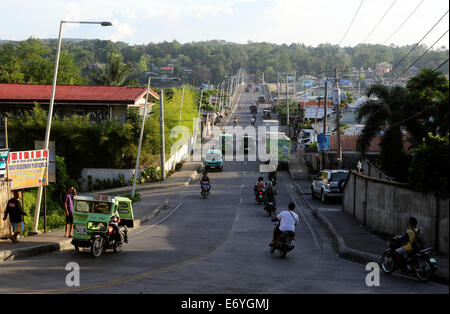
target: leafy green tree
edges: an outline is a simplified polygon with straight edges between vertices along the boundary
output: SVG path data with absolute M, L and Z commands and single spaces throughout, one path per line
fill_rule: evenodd
M 436 190 L 448 195 L 449 185 L 449 136 L 448 132 L 444 137 L 437 136 L 433 136 L 430 132 L 423 140 L 422 144 L 415 149 L 413 158 L 410 165 L 408 180 L 411 185 L 426 190 Z
M 373 85 L 366 94 L 369 98 L 359 109 L 357 113 L 357 121 L 360 122 L 363 118 L 367 118 L 364 129 L 358 139 L 357 143 L 357 147 L 362 156 L 364 157 L 372 140 L 382 131 L 385 131 L 380 143 L 381 149 L 381 163 L 383 169 L 400 181 L 406 180 L 408 163 L 406 153 L 403 148 L 403 140 L 401 128 L 403 124 L 400 123 L 404 118 L 404 106 L 409 100 L 409 96 L 407 91 L 404 87 L 396 86 L 391 88 L 381 85 Z
M 94 83 L 99 85 L 120 86 L 126 84 L 126 80 L 131 71 L 130 65 L 125 64 L 121 61 L 123 61 L 123 57 L 121 54 L 113 53 L 110 57 L 108 64 L 103 68 L 99 71 L 98 71 L 94 77 Z
M 406 122 L 408 129 L 416 143 L 421 143 L 423 138 L 429 133 L 443 135 L 449 133 L 449 81 L 441 72 L 433 71 L 426 68 L 420 71 L 418 75 L 410 79 L 407 84 L 407 89 L 412 95 L 413 100 L 406 110 L 406 116 L 414 116 L 414 118 Z

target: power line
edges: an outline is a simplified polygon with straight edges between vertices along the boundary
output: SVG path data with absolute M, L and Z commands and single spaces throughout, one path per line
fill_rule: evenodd
M 364 44 L 367 40 L 378 27 L 379 25 L 392 8 L 396 2 L 398 0 L 393 0 L 393 2 L 392 3 L 384 14 L 374 27 L 369 33 L 363 41 Z
M 437 71 L 439 69 L 446 63 L 450 60 L 449 59 L 448 57 L 444 62 L 434 69 L 433 72 Z
M 449 11 L 448 9 L 444 14 L 433 26 L 420 40 L 419 42 L 415 44 L 411 50 L 392 68 L 391 73 L 393 72 L 395 68 L 403 62 L 411 53 L 429 34 L 440 22 L 448 13 Z
M 432 107 L 433 106 L 428 106 L 428 107 L 420 111 L 401 121 L 389 126 L 391 128 L 401 124 L 416 116 L 421 114 Z M 449 59 L 448 57 L 446 60 L 437 67 L 434 69 L 433 69 L 431 73 L 434 73 L 446 63 L 450 60 Z M 395 99 L 386 106 L 388 107 L 395 102 L 400 100 L 400 98 L 396 98 L 398 99 Z M 372 116 L 379 112 L 380 111 L 386 107 L 383 107 L 377 110 L 373 113 L 370 115 Z
M 351 22 L 343 37 L 339 43 L 338 45 L 340 46 L 342 42 L 343 42 L 351 27 L 358 14 L 359 11 L 363 4 L 364 0 L 361 0 L 361 2 Z
M 408 16 L 394 32 L 383 42 L 383 45 L 391 39 L 403 26 L 415 12 L 422 4 L 425 0 L 422 0 Z
M 432 106 L 429 106 L 424 109 L 416 113 L 405 119 L 390 126 L 390 128 L 394 127 L 403 123 L 409 120 L 410 119 L 415 117 L 419 115 L 432 108 Z M 432 73 L 436 71 L 446 63 L 450 60 L 449 59 L 448 57 L 447 59 L 432 71 Z M 399 100 L 398 98 L 397 100 Z
M 418 58 L 404 71 L 393 80 L 390 85 L 392 84 L 400 77 L 404 74 L 416 63 L 431 49 L 433 48 L 435 44 L 439 42 L 449 31 L 449 29 L 447 29 L 445 33 L 440 36 L 438 40 L 434 42 L 432 46 L 431 46 Z

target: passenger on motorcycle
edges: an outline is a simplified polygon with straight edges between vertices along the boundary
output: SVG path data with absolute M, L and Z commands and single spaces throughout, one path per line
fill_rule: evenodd
M 262 192 L 260 191 L 264 192 L 265 185 L 264 183 L 264 179 L 263 177 L 259 177 L 257 182 L 254 187 L 255 198 L 256 198 L 257 193 Z
M 274 229 L 273 233 L 273 237 L 272 242 L 268 245 L 272 246 L 276 244 L 277 238 L 280 235 L 284 232 L 291 231 L 291 232 L 295 232 L 295 228 L 299 221 L 298 215 L 294 212 L 295 207 L 295 203 L 291 203 L 287 206 L 289 210 L 285 210 L 278 214 L 275 220 L 278 220 L 279 222 Z
M 408 258 L 409 254 L 415 251 L 415 250 L 419 250 L 423 240 L 421 236 L 420 231 L 417 227 L 418 222 L 415 217 L 409 217 L 409 228 L 403 236 L 399 239 L 399 243 L 406 244 L 401 247 L 395 250 L 396 254 L 393 254 L 396 256 L 397 260 L 401 265 L 405 265 L 405 263 Z
M 204 171 L 203 174 L 202 178 L 200 179 L 200 183 L 201 189 L 203 184 L 207 184 L 208 186 L 208 192 L 210 192 L 211 187 L 210 180 L 207 174 L 207 171 Z
M 273 202 L 275 205 L 275 199 L 276 191 L 273 187 L 273 185 L 271 181 L 270 180 L 267 184 L 267 186 L 265 192 L 265 202 Z

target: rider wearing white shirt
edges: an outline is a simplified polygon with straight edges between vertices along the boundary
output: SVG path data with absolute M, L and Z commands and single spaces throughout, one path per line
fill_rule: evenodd
M 288 207 L 289 209 L 290 210 L 285 210 L 280 213 L 277 216 L 277 220 L 281 222 L 276 226 L 273 232 L 273 237 L 272 241 L 269 245 L 274 245 L 279 234 L 283 232 L 292 231 L 290 232 L 295 232 L 295 226 L 299 223 L 299 219 L 298 215 L 294 212 L 295 207 L 295 203 L 290 203 Z

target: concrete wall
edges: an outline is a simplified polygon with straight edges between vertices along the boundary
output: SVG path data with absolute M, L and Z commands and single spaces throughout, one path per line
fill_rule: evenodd
M 96 168 L 84 168 L 81 173 L 82 183 L 82 191 L 88 191 L 88 176 L 92 176 L 92 181 L 94 184 L 96 179 L 102 180 L 105 179 L 111 179 L 118 178 L 120 174 L 124 175 L 125 181 L 127 181 L 131 179 L 134 173 L 134 169 L 118 169 Z M 193 145 L 194 140 L 192 137 L 188 142 L 178 148 L 178 150 L 171 155 L 165 164 L 165 168 L 166 172 L 175 169 L 176 165 L 182 160 L 186 160 L 189 155 Z M 138 178 L 139 178 L 143 170 L 144 169 L 138 169 Z
M 417 218 L 419 222 L 419 226 L 422 230 L 427 245 L 431 246 L 443 253 L 448 254 L 449 248 L 448 236 L 449 232 L 448 217 L 449 205 L 449 201 L 448 197 L 439 196 L 434 193 L 417 190 L 406 185 L 389 181 L 369 177 L 352 171 L 344 190 L 343 205 L 343 210 L 352 215 L 366 227 L 377 232 L 394 235 L 404 233 L 407 227 L 409 217 L 413 216 Z
M 126 181 L 130 180 L 134 173 L 134 169 L 118 169 L 96 168 L 84 168 L 81 174 L 82 180 L 82 184 L 81 191 L 88 191 L 88 176 L 92 176 L 92 182 L 95 183 L 96 179 L 102 180 L 105 179 L 111 179 L 118 178 L 120 174 L 124 175 Z M 139 178 L 143 169 L 138 169 L 138 178 Z
M 10 234 L 10 229 L 9 218 L 5 221 L 3 221 L 4 213 L 6 209 L 7 202 L 11 197 L 8 187 L 7 183 L 4 179 L 0 179 L 0 238 L 8 237 Z

